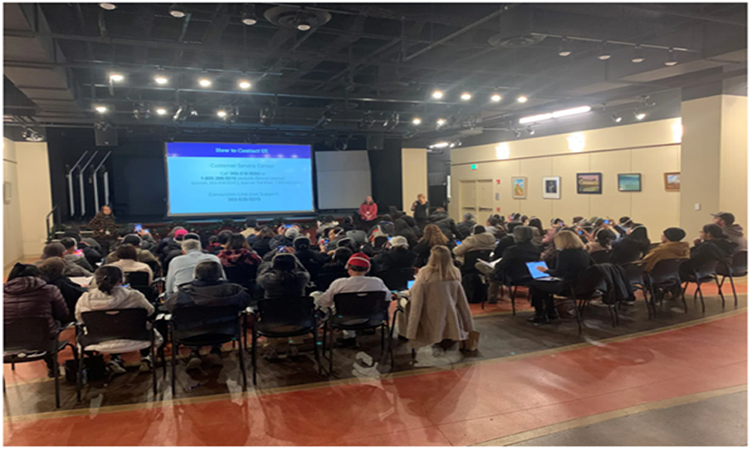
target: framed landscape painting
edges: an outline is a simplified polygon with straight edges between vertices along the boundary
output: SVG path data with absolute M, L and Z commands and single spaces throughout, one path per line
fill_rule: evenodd
M 525 199 L 527 194 L 527 177 L 513 177 L 511 185 L 512 187 L 512 197 L 515 199 Z
M 560 177 L 542 177 L 543 187 L 542 191 L 544 199 L 561 199 L 561 188 L 560 184 L 561 180 Z
M 665 186 L 665 190 L 669 192 L 680 192 L 680 172 L 674 172 L 672 173 L 664 173 Z
M 641 173 L 636 174 L 618 174 L 618 190 L 622 192 L 641 192 Z
M 577 173 L 577 193 L 582 194 L 602 194 L 602 173 Z

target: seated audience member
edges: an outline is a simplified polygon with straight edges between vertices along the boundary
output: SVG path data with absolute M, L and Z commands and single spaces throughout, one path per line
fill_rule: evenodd
M 415 266 L 417 267 L 421 267 L 427 264 L 430 254 L 432 248 L 438 245 L 447 245 L 448 239 L 436 225 L 432 224 L 428 224 L 424 230 L 423 236 L 413 250 L 418 256 Z
M 316 278 L 322 265 L 329 259 L 329 257 L 314 249 L 308 237 L 303 235 L 296 238 L 293 244 L 294 254 L 307 271 L 313 280 Z
M 634 222 L 629 216 L 624 216 L 619 218 L 618 223 L 615 225 L 613 227 L 618 234 L 618 239 L 626 236 L 629 228 L 633 227 Z
M 271 250 L 270 243 L 271 240 L 275 235 L 274 231 L 268 226 L 262 226 L 259 231 L 257 235 L 257 239 L 252 245 L 252 249 L 258 253 L 261 258 L 267 253 Z
M 47 282 L 47 284 L 55 286 L 58 288 L 64 299 L 70 315 L 66 320 L 73 320 L 72 314 L 75 310 L 75 306 L 78 300 L 83 293 L 87 292 L 87 289 L 74 282 L 68 277 L 63 274 L 65 266 L 64 261 L 57 257 L 52 257 L 47 259 L 38 266 L 41 278 Z
M 194 280 L 179 287 L 177 292 L 173 294 L 166 300 L 165 305 L 168 311 L 172 313 L 181 308 L 200 307 L 236 307 L 238 314 L 250 305 L 250 295 L 246 293 L 243 287 L 222 279 L 222 266 L 214 261 L 202 261 L 195 266 L 194 275 Z M 221 351 L 221 346 L 217 345 L 212 347 L 206 359 L 210 366 L 222 366 Z M 191 356 L 186 369 L 188 371 L 200 368 L 202 363 L 199 347 L 193 347 Z M 236 236 L 247 245 L 246 238 L 240 234 L 235 234 L 230 241 L 230 248 Z
M 165 269 L 168 270 L 169 265 L 173 259 L 183 255 L 182 247 L 182 243 L 189 240 L 195 240 L 201 242 L 201 239 L 199 235 L 191 232 L 192 233 L 188 233 L 181 237 L 181 240 L 175 242 L 179 243 L 180 245 L 179 249 L 170 250 L 169 254 L 165 257 L 164 262 Z M 202 253 L 210 253 L 206 251 L 202 249 Z
M 550 244 L 554 239 L 554 237 L 558 231 L 564 227 L 563 220 L 559 218 L 555 218 L 551 220 L 551 226 L 546 232 L 542 240 L 542 244 L 545 245 Z
M 340 247 L 335 250 L 332 256 L 332 260 L 324 264 L 319 271 L 318 274 L 320 276 L 332 274 L 337 274 L 341 275 L 340 277 L 348 277 L 348 272 L 346 268 L 346 264 L 353 253 L 348 247 Z
M 642 262 L 645 263 L 643 270 L 648 273 L 655 267 L 658 262 L 668 259 L 686 259 L 690 258 L 690 248 L 688 243 L 680 241 L 686 236 L 686 232 L 680 228 L 673 227 L 665 229 L 661 237 L 661 244 L 652 250 L 644 257 Z
M 417 231 L 419 229 L 414 226 L 410 226 L 406 218 L 409 217 L 413 221 L 414 219 L 407 216 L 402 216 L 394 221 L 394 236 L 400 236 L 405 238 L 409 246 L 412 247 L 416 246 L 418 239 L 418 235 L 415 231 L 415 227 Z
M 182 255 L 182 244 L 188 233 L 187 229 L 182 228 L 175 231 L 173 237 L 168 240 L 162 249 L 160 255 L 160 262 L 165 272 L 169 272 L 169 262 L 176 257 Z
M 719 225 L 724 233 L 730 241 L 738 245 L 734 251 L 747 251 L 747 240 L 744 234 L 743 227 L 735 222 L 735 217 L 732 213 L 724 212 L 720 212 L 716 214 L 712 214 L 714 218 L 713 223 Z
M 355 230 L 354 216 L 346 216 L 343 218 L 343 222 L 339 226 L 345 231 L 343 232 L 351 231 Z
M 632 227 L 628 228 L 626 236 L 613 242 L 612 245 L 612 252 L 610 258 L 610 262 L 614 264 L 624 264 L 640 260 L 649 250 L 650 242 L 647 234 L 647 230 L 645 226 L 640 224 L 632 224 Z
M 536 313 L 528 320 L 535 323 L 542 323 L 559 318 L 554 302 L 554 295 L 564 295 L 569 292 L 571 284 L 576 280 L 577 276 L 590 266 L 593 262 L 590 256 L 584 249 L 584 244 L 576 234 L 567 230 L 562 230 L 556 236 L 554 241 L 556 248 L 560 250 L 556 260 L 556 267 L 547 270 L 542 266 L 538 266 L 539 271 L 546 272 L 549 276 L 561 279 L 553 281 L 535 280 L 530 283 L 530 297 Z
M 389 237 L 385 236 L 378 236 L 373 238 L 372 242 L 368 242 L 361 246 L 361 252 L 365 253 L 368 257 L 373 258 L 378 255 L 387 251 L 387 246 L 389 241 Z
M 517 226 L 522 226 L 521 222 L 511 222 L 507 224 L 507 230 L 508 234 L 498 241 L 493 252 L 492 259 L 496 260 L 503 257 L 505 249 L 515 244 L 514 231 Z
M 171 229 L 167 236 L 162 239 L 158 244 L 156 249 L 154 252 L 155 256 L 161 257 L 169 243 L 174 240 L 179 231 L 183 237 L 186 233 L 187 235 L 187 231 L 184 227 L 178 226 L 172 229 Z M 181 232 L 184 231 L 184 233 Z
M 151 268 L 153 273 L 158 273 L 158 270 L 154 270 L 160 268 L 160 264 L 157 258 L 148 250 L 142 249 L 142 243 L 143 241 L 141 237 L 135 234 L 129 234 L 124 237 L 121 245 L 131 245 L 136 248 L 137 257 L 137 261 L 147 264 Z M 112 252 L 105 258 L 105 264 L 110 264 L 115 262 L 118 258 L 116 252 Z
M 338 241 L 336 248 L 345 247 L 351 249 L 352 253 L 356 253 L 360 251 L 360 245 L 356 243 L 354 239 L 348 237 L 344 237 Z M 327 253 L 331 254 L 332 250 Z
M 513 232 L 509 230 L 506 231 L 506 227 L 501 222 L 501 217 L 496 214 L 492 214 L 488 219 L 485 226 L 485 230 L 495 236 L 496 240 L 499 240 L 506 236 L 507 234 Z
M 60 240 L 60 244 L 62 244 L 65 249 L 63 256 L 63 259 L 67 261 L 78 265 L 90 272 L 94 272 L 94 269 L 84 256 L 83 251 L 78 250 L 76 240 L 70 237 L 65 237 Z
M 46 259 L 52 257 L 57 257 L 62 258 L 65 264 L 64 275 L 71 277 L 84 277 L 93 276 L 92 272 L 87 270 L 80 265 L 63 258 L 65 253 L 65 249 L 63 245 L 59 243 L 50 243 L 44 247 L 41 259 L 42 260 L 35 263 L 37 266 Z
M 703 226 L 700 234 L 700 242 L 690 249 L 690 259 L 680 265 L 679 273 L 683 282 L 691 278 L 695 270 L 704 264 L 713 261 L 725 261 L 735 252 L 738 245 L 734 242 L 730 241 L 727 235 L 723 231 L 720 225 L 713 223 Z
M 474 324 L 465 293 L 461 283 L 461 272 L 453 265 L 450 251 L 446 246 L 435 246 L 427 265 L 420 270 L 415 279 L 415 283 L 408 292 L 404 318 L 399 325 L 400 334 L 409 339 L 411 348 L 415 348 L 442 343 L 446 344 L 466 340 L 469 332 L 474 331 Z
M 371 260 L 373 273 L 378 273 L 393 269 L 413 268 L 416 261 L 417 255 L 409 250 L 409 245 L 407 239 L 402 236 L 395 236 L 387 244 L 388 249 Z
M 532 243 L 537 246 L 541 246 L 543 243 L 543 237 L 546 233 L 543 227 L 540 218 L 533 217 L 529 219 L 528 218 L 528 222 L 521 222 L 526 224 L 533 229 L 533 236 Z
M 472 230 L 477 223 L 474 219 L 476 217 L 471 213 L 465 213 L 463 216 L 463 220 L 459 223 L 457 225 L 461 238 L 464 238 L 472 234 Z M 485 230 L 491 233 L 495 231 Z
M 580 223 L 584 221 L 584 218 L 581 216 L 574 216 L 572 220 L 570 226 L 574 228 Z
M 428 218 L 428 223 L 436 225 L 450 242 L 456 240 L 460 240 L 462 236 L 454 220 L 450 218 L 444 208 L 438 207 Z
M 320 309 L 332 308 L 334 305 L 334 296 L 338 294 L 348 293 L 382 291 L 384 294 L 384 301 L 390 300 L 390 291 L 380 278 L 366 276 L 371 268 L 371 263 L 369 257 L 363 253 L 354 253 L 347 262 L 347 269 L 349 274 L 349 278 L 341 278 L 334 281 L 324 293 L 317 292 L 312 295 L 316 298 L 316 303 Z M 340 345 L 357 348 L 356 332 L 344 330 L 344 339 L 339 341 Z
M 293 225 L 288 228 L 285 228 L 283 234 L 279 234 L 272 238 L 269 244 L 271 250 L 277 249 L 280 247 L 292 247 L 293 245 L 294 239 L 300 236 L 300 231 L 298 225 Z
M 245 222 L 245 229 L 239 233 L 248 241 L 249 246 L 254 242 L 259 231 L 257 219 L 251 218 L 247 218 Z
M 144 272 L 148 274 L 148 283 L 150 286 L 153 282 L 153 273 L 150 267 L 146 264 L 137 261 L 137 252 L 135 247 L 129 244 L 124 244 L 117 248 L 116 253 L 117 260 L 110 265 L 112 265 L 120 267 L 124 273 L 135 272 Z
M 305 287 L 310 280 L 310 275 L 294 254 L 281 252 L 275 255 L 271 262 L 264 262 L 260 267 L 256 281 L 259 286 L 264 289 L 264 298 L 296 298 L 304 296 L 305 292 Z
M 464 256 L 469 252 L 481 250 L 493 250 L 496 245 L 496 240 L 494 235 L 485 231 L 485 228 L 481 225 L 475 225 L 471 231 L 472 233 L 463 240 L 461 244 L 453 248 L 453 253 L 458 261 L 462 263 L 464 262 Z
M 193 274 L 195 266 L 202 261 L 214 261 L 220 264 L 222 263 L 216 255 L 203 253 L 201 250 L 201 243 L 199 240 L 189 239 L 182 242 L 182 250 L 183 254 L 174 258 L 170 264 L 166 279 L 165 292 L 170 294 L 176 292 L 178 287 L 182 284 L 189 283 L 194 279 Z M 222 268 L 222 277 L 226 277 Z
M 94 276 L 95 286 L 81 296 L 76 304 L 75 317 L 79 323 L 85 323 L 82 316 L 84 312 L 120 309 L 145 309 L 150 317 L 156 309 L 145 297 L 141 292 L 122 286 L 124 275 L 121 268 L 113 265 L 105 265 L 96 270 Z M 109 341 L 92 346 L 92 351 L 100 351 L 110 353 L 110 359 L 106 365 L 113 374 L 125 373 L 120 353 L 111 353 L 112 350 L 134 346 L 138 346 L 138 341 L 119 339 L 113 341 Z M 151 358 L 149 348 L 140 349 L 141 357 L 141 371 L 150 371 L 153 367 L 153 362 Z M 161 345 L 163 339 L 160 334 L 156 331 L 156 346 Z
M 232 231 L 226 230 L 222 230 L 217 236 L 220 247 L 215 247 L 209 252 L 218 256 L 221 252 L 227 248 L 229 241 L 232 237 L 233 234 Z
M 612 243 L 616 237 L 614 233 L 608 229 L 601 228 L 598 232 L 595 233 L 595 239 L 586 243 L 585 246 L 586 251 L 590 254 L 603 251 L 610 251 L 612 248 Z
M 378 236 L 392 236 L 394 231 L 394 224 L 391 215 L 387 214 L 381 216 L 377 224 L 370 228 L 367 233 L 371 241 Z
M 208 245 L 206 248 L 206 252 L 213 254 L 217 254 L 221 252 L 222 248 L 223 249 L 221 244 L 219 243 L 218 236 L 214 235 L 213 235 L 209 237 L 208 241 Z
M 4 324 L 12 323 L 14 319 L 31 318 L 30 317 L 47 319 L 49 331 L 49 337 L 53 338 L 63 323 L 69 319 L 70 314 L 65 301 L 58 288 L 48 283 L 40 277 L 40 269 L 36 266 L 17 263 L 11 270 L 3 289 L 4 317 Z M 53 368 L 54 361 L 50 352 L 44 359 L 48 369 L 48 377 L 53 377 Z M 62 261 L 58 256 L 53 258 Z
M 491 266 L 478 262 L 475 266 L 479 271 L 489 276 L 490 282 L 488 289 L 488 303 L 497 303 L 499 290 L 500 285 L 512 282 L 527 281 L 530 277 L 526 263 L 540 261 L 541 248 L 533 244 L 534 230 L 526 226 L 518 225 L 513 228 L 513 234 L 514 244 L 509 246 L 504 250 L 502 259 L 496 263 L 493 270 Z
M 329 215 L 324 217 L 322 221 L 318 221 L 317 232 L 317 238 L 323 238 L 328 235 L 328 231 L 339 226 L 339 222 L 335 220 L 336 219 L 332 216 Z
M 256 277 L 258 268 L 262 262 L 261 257 L 251 249 L 245 237 L 239 233 L 232 234 L 225 248 L 218 255 L 221 264 L 225 269 L 232 268 L 236 268 L 239 273 L 235 274 L 243 281 L 237 280 L 230 280 L 236 283 L 248 287 Z
M 79 245 L 79 249 L 89 248 L 95 250 L 100 256 L 95 262 L 99 262 L 101 259 L 102 250 L 100 245 L 95 239 L 91 238 L 86 238 L 82 237 L 80 229 L 77 225 L 67 226 L 64 232 L 64 237 L 72 237 L 77 241 Z

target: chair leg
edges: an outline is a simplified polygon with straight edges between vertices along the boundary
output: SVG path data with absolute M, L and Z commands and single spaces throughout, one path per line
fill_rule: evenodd
M 155 399 L 157 395 L 157 377 L 156 373 L 157 371 L 155 366 L 156 362 L 156 357 L 155 344 L 152 342 L 150 349 L 150 353 L 152 364 L 151 370 L 152 372 L 153 394 Z
M 331 326 L 329 330 L 329 376 L 333 376 L 333 344 L 335 339 L 334 338 L 333 327 Z
M 517 288 L 517 286 L 514 286 L 512 290 L 509 287 L 509 290 L 511 294 L 512 314 L 514 316 L 516 315 L 515 300 Z
M 702 311 L 705 315 L 705 304 L 701 288 L 701 284 L 699 283 L 697 283 L 697 288 L 696 292 L 699 296 L 701 303 L 702 309 Z
M 389 337 L 388 342 L 388 349 L 390 357 L 391 366 L 391 370 L 392 370 L 395 363 L 394 363 L 393 342 L 391 330 L 387 330 L 387 333 Z M 386 326 L 387 328 L 387 324 L 386 322 Z
M 55 348 L 53 354 L 53 374 L 55 382 L 55 397 L 56 407 L 58 410 L 61 406 L 60 396 L 59 373 L 58 352 L 57 350 L 58 346 L 58 342 L 56 341 L 54 342 Z
M 252 351 L 251 356 L 251 360 L 253 373 L 252 374 L 253 382 L 254 386 L 257 385 L 257 332 L 255 326 L 253 326 L 252 333 L 252 338 L 251 347 Z
M 173 339 L 169 339 L 172 340 L 172 348 L 171 369 L 171 385 L 172 397 L 174 400 L 176 393 L 176 362 L 178 355 L 179 345 L 173 341 Z
M 738 305 L 738 299 L 734 283 L 733 282 L 733 277 L 730 273 L 729 277 L 730 283 L 732 290 L 734 298 L 734 305 L 736 309 Z
M 578 334 L 581 335 L 582 333 L 583 320 L 582 319 L 582 308 L 580 311 L 579 308 L 578 301 L 575 299 L 573 299 L 574 302 L 574 306 L 576 317 L 578 328 Z
M 384 350 L 385 348 L 385 339 L 384 328 L 383 326 L 379 327 L 381 328 L 381 355 Z
M 82 347 L 80 353 L 80 358 L 79 362 L 77 366 L 76 385 L 76 389 L 77 401 L 81 403 L 81 393 L 83 381 L 83 376 L 84 354 Z
M 394 312 L 390 328 L 390 338 L 393 339 L 393 332 L 395 331 L 395 327 L 397 316 L 399 311 L 398 307 Z
M 314 355 L 318 370 L 318 375 L 322 375 L 321 361 L 320 360 L 318 344 L 318 330 L 317 326 L 313 328 L 314 348 Z
M 722 309 L 726 308 L 725 307 L 725 298 L 723 294 L 722 287 L 723 286 L 719 283 L 718 276 L 714 276 L 714 282 L 715 280 L 717 286 L 718 292 L 722 301 Z
M 242 381 L 243 391 L 247 389 L 247 378 L 246 369 L 244 361 L 244 349 L 241 341 L 242 337 L 240 335 L 240 342 L 238 346 L 239 348 L 238 352 L 239 356 L 239 361 L 242 377 Z
M 11 362 L 11 370 L 14 371 L 15 371 L 15 363 L 13 362 Z

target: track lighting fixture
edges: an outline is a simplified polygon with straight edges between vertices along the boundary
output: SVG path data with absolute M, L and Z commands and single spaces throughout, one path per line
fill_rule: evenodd
M 610 117 L 614 123 L 619 123 L 622 121 L 622 117 L 615 113 L 616 114 L 612 114 Z
M 139 121 L 148 119 L 150 116 L 150 110 L 147 104 L 141 102 L 134 105 L 133 114 L 134 119 Z
M 175 3 L 169 8 L 169 13 L 172 17 L 179 18 L 183 18 L 186 16 L 186 12 L 184 8 L 179 4 Z
M 107 130 L 112 126 L 109 122 L 102 120 L 103 121 L 98 121 L 94 123 L 94 128 L 99 131 L 103 132 Z
M 668 59 L 664 62 L 665 66 L 673 66 L 677 64 L 677 61 L 675 55 L 674 49 L 670 48 L 669 50 Z
M 265 107 L 260 110 L 260 123 L 265 126 L 271 126 L 275 117 L 276 112 L 275 108 L 269 107 Z
M 333 118 L 335 114 L 332 110 L 328 110 L 323 113 L 323 114 L 318 120 L 315 126 L 315 128 L 324 128 L 331 123 Z
M 241 22 L 247 26 L 251 26 L 257 24 L 258 20 L 255 13 L 255 9 L 254 5 L 245 5 L 243 8 L 243 12 L 241 18 Z
M 372 127 L 375 123 L 375 120 L 371 111 L 366 111 L 363 117 L 359 123 L 358 124 L 358 128 L 361 129 L 368 129 Z
M 560 45 L 558 52 L 558 56 L 565 57 L 570 56 L 572 52 L 570 48 L 570 43 L 568 39 L 567 38 L 563 38 Z
M 640 63 L 642 62 L 646 59 L 644 58 L 643 53 L 641 45 L 636 45 L 633 50 L 633 54 L 631 60 L 634 63 Z
M 637 109 L 635 110 L 634 111 L 634 115 L 635 119 L 639 120 L 639 121 L 644 119 L 646 116 L 647 115 L 643 112 Z
M 432 93 L 432 98 L 437 99 L 442 99 L 444 95 L 444 92 L 440 90 L 434 90 Z
M 99 6 L 103 9 L 109 11 L 115 10 L 117 8 L 116 4 L 112 3 L 99 3 Z
M 511 130 L 516 138 L 520 138 L 521 136 L 521 132 L 519 130 L 515 129 Z
M 526 129 L 526 133 L 527 131 L 528 135 L 533 136 L 535 134 L 535 130 L 530 126 L 529 125 Z
M 436 130 L 439 130 L 446 125 L 447 122 L 446 119 L 442 118 L 438 118 L 436 122 Z
M 182 103 L 177 109 L 172 117 L 173 121 L 180 123 L 186 121 L 190 117 L 198 115 L 198 112 L 190 105 L 186 103 Z
M 35 142 L 39 142 L 44 140 L 44 136 L 39 133 L 36 131 L 30 128 L 25 128 L 22 135 L 23 139 L 27 141 Z
M 607 41 L 604 41 L 602 44 L 599 55 L 596 57 L 600 60 L 605 61 L 610 59 L 612 55 L 608 48 Z
M 392 130 L 399 124 L 400 118 L 399 114 L 395 112 L 392 112 L 387 118 L 383 124 L 383 126 L 387 131 L 391 131 Z

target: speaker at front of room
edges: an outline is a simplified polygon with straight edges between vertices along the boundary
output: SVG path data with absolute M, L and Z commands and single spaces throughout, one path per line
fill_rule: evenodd
M 384 147 L 384 135 L 371 135 L 367 137 L 367 150 L 382 150 Z
M 113 127 L 108 127 L 105 129 L 101 129 L 95 128 L 95 138 L 96 146 L 118 146 L 118 140 L 117 129 Z

